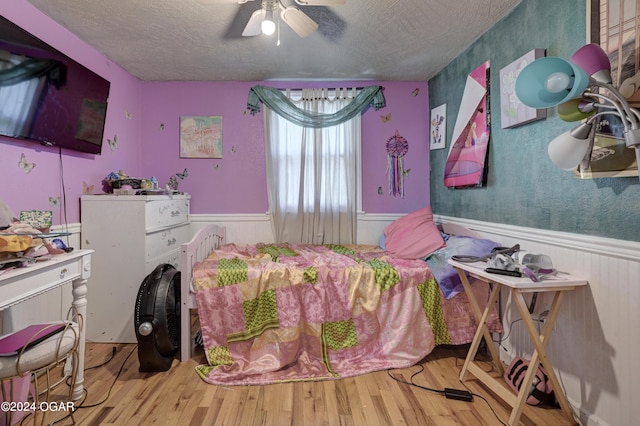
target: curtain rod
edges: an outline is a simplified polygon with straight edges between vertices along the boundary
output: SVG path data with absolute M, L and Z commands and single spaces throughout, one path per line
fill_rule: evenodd
M 277 88 L 276 90 L 284 91 L 287 90 L 294 90 L 313 89 L 323 89 L 330 90 L 347 89 L 349 90 L 353 88 L 349 87 L 335 88 L 313 87 L 309 87 L 307 88 Z M 358 90 L 362 90 L 366 87 L 357 87 L 354 89 Z

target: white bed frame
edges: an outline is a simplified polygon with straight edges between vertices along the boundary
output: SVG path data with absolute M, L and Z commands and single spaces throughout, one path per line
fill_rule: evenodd
M 209 224 L 200 229 L 190 241 L 181 245 L 180 269 L 181 273 L 181 293 L 180 328 L 180 361 L 187 361 L 191 358 L 194 346 L 191 333 L 191 309 L 197 309 L 195 296 L 191 290 L 192 269 L 194 264 L 208 257 L 210 253 L 221 245 L 225 243 L 226 237 L 226 228 L 217 225 Z
M 181 333 L 180 352 L 180 359 L 182 362 L 187 361 L 191 358 L 194 346 L 191 333 L 191 314 L 190 310 L 197 308 L 194 294 L 191 290 L 192 269 L 194 264 L 208 257 L 211 252 L 226 242 L 226 228 L 216 225 L 210 224 L 201 228 L 190 241 L 181 245 L 181 257 L 180 261 L 181 281 L 181 310 L 180 329 Z M 455 235 L 464 235 L 478 237 L 476 233 L 462 226 L 453 224 L 443 223 L 442 227 L 445 232 Z

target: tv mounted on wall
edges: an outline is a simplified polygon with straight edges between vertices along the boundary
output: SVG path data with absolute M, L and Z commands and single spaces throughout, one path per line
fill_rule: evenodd
M 110 82 L 73 60 L 0 15 L 0 142 L 19 140 L 94 154 L 101 153 Z

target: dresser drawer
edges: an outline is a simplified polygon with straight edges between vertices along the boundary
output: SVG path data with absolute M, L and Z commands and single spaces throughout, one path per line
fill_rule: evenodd
M 188 222 L 189 204 L 189 199 L 170 199 L 166 200 L 150 200 L 145 203 L 145 227 L 147 233 L 160 229 Z
M 188 223 L 180 226 L 162 230 L 147 234 L 145 242 L 146 248 L 146 259 L 149 260 L 179 249 L 181 244 L 189 241 L 190 236 Z
M 169 264 L 175 267 L 175 269 L 179 270 L 180 264 L 180 259 L 181 253 L 180 249 L 176 250 L 145 262 L 145 274 L 147 275 L 151 273 L 158 265 L 163 264 Z

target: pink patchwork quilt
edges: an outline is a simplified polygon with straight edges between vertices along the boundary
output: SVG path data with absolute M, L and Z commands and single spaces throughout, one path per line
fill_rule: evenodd
M 446 300 L 425 261 L 399 259 L 388 256 L 377 246 L 275 244 L 243 245 L 229 244 L 221 247 L 194 267 L 192 284 L 195 291 L 202 334 L 208 364 L 195 368 L 205 382 L 221 385 L 251 385 L 293 381 L 343 378 L 384 369 L 408 367 L 418 362 L 440 344 L 464 344 L 472 341 L 477 324 L 465 294 Z M 474 286 L 479 301 L 487 300 L 488 287 L 477 282 Z M 489 322 L 491 331 L 501 331 L 501 326 L 494 312 Z

